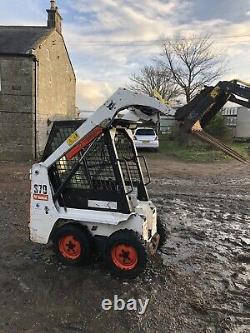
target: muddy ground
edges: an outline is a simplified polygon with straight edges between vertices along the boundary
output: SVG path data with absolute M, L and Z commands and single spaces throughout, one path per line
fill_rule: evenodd
M 30 243 L 28 236 L 29 198 L 28 164 L 0 163 L 0 212 L 0 333 L 87 332 L 118 332 L 221 333 L 225 332 L 242 333 L 250 332 L 250 221 L 250 168 L 236 163 L 215 164 L 211 165 L 178 163 L 173 161 L 153 161 L 149 162 L 152 171 L 153 181 L 149 188 L 152 198 L 158 207 L 160 216 L 168 231 L 168 238 L 162 249 L 151 261 L 145 274 L 133 281 L 125 282 L 111 278 L 102 263 L 92 263 L 89 267 L 79 268 L 65 267 L 58 263 L 50 248 Z M 142 317 L 136 312 L 103 311 L 100 306 L 103 298 L 113 299 L 115 294 L 125 299 L 134 298 L 150 299 L 146 313 Z

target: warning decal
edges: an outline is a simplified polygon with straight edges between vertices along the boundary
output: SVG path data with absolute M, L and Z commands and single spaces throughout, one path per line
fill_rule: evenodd
M 77 132 L 74 132 L 67 140 L 67 144 L 70 146 L 74 144 L 76 142 L 77 142 L 80 137 L 79 136 Z

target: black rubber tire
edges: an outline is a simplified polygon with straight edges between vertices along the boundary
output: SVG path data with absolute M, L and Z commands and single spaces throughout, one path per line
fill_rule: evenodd
M 91 247 L 91 240 L 89 234 L 82 228 L 76 225 L 66 225 L 56 230 L 53 236 L 54 250 L 57 256 L 61 262 L 65 265 L 78 266 L 83 265 L 88 263 L 90 259 Z M 68 235 L 72 235 L 74 239 L 75 239 L 80 243 L 81 251 L 81 252 L 78 258 L 74 259 L 70 259 L 65 257 L 60 250 L 59 244 L 61 239 L 66 236 L 70 236 Z
M 168 233 L 166 228 L 158 216 L 157 221 L 157 233 L 159 234 L 160 238 L 158 246 L 158 250 L 159 249 L 166 243 Z
M 138 234 L 132 230 L 124 229 L 125 230 L 120 230 L 114 233 L 108 238 L 106 246 L 105 257 L 105 261 L 108 268 L 112 276 L 118 277 L 126 279 L 132 279 L 136 277 L 143 272 L 146 267 L 147 261 L 147 253 L 145 247 Z M 132 246 L 137 253 L 138 261 L 136 265 L 133 269 L 128 270 L 122 269 L 117 266 L 112 259 L 112 251 L 113 247 L 120 244 L 124 244 Z

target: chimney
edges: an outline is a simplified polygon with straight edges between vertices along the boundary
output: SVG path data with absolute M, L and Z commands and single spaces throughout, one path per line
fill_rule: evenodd
M 48 15 L 48 20 L 47 24 L 48 28 L 55 28 L 57 32 L 61 34 L 62 32 L 62 18 L 60 14 L 59 13 L 58 8 L 56 5 L 56 0 L 52 0 L 50 1 L 51 5 L 50 9 L 47 9 Z

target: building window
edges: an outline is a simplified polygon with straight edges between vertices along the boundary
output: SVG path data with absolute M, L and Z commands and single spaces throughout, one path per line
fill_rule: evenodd
M 227 116 L 225 117 L 226 121 L 226 125 L 230 127 L 236 127 L 237 125 L 237 117 L 235 116 Z

